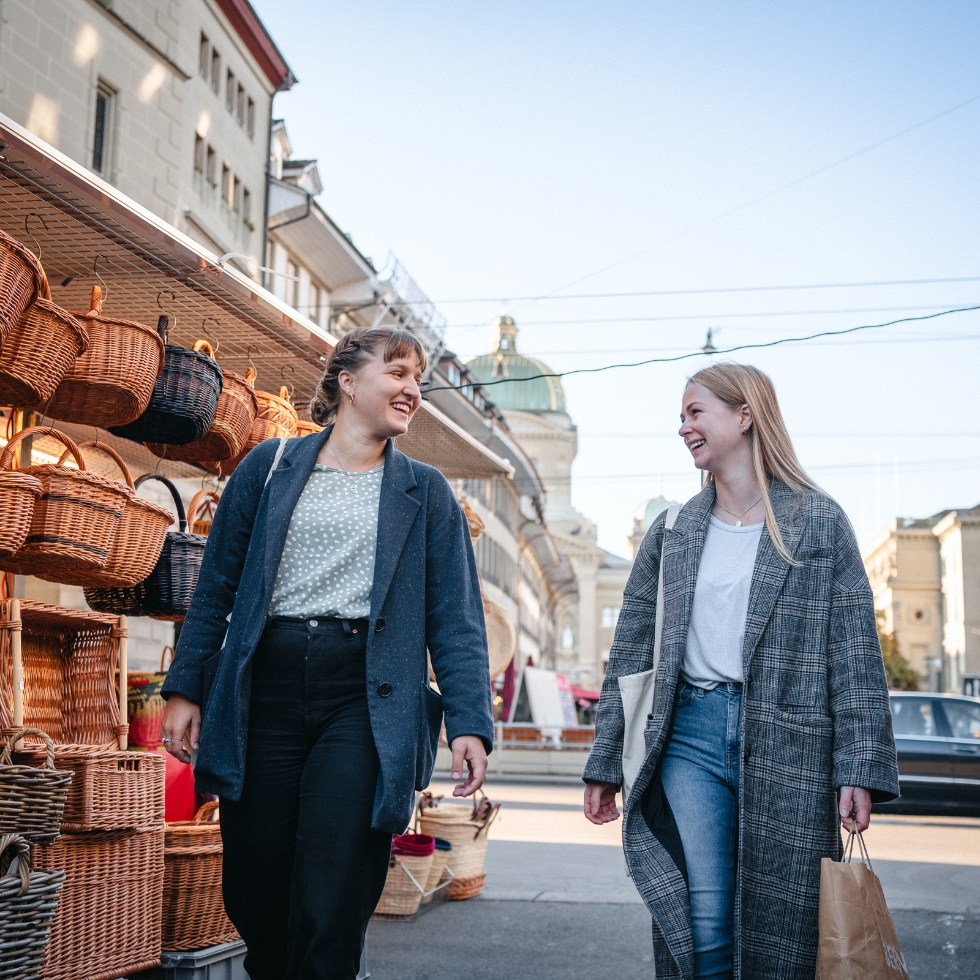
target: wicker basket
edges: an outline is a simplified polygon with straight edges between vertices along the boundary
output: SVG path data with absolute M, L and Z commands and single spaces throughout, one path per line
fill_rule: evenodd
M 37 259 L 27 247 L 0 230 L 0 345 L 36 297 L 44 274 Z
M 17 551 L 0 553 L 0 567 L 7 571 L 60 581 L 69 569 L 78 572 L 105 569 L 130 491 L 122 484 L 85 471 L 85 463 L 77 446 L 63 433 L 47 427 L 31 427 L 21 431 L 10 440 L 0 456 L 0 471 L 10 468 L 15 446 L 27 436 L 49 435 L 61 440 L 78 462 L 78 469 L 49 464 L 23 467 L 21 471 L 37 478 L 42 483 L 42 493 L 35 504 L 30 531 L 24 544 Z
M 430 902 L 437 887 L 444 877 L 452 878 L 452 872 L 447 870 L 448 854 L 451 849 L 451 844 L 448 849 L 437 847 L 433 855 L 433 860 L 425 886 L 425 894 L 422 900 L 423 905 Z
M 258 411 L 258 404 L 251 380 L 226 369 L 223 373 L 223 387 L 211 428 L 203 438 L 190 444 L 181 446 L 167 445 L 160 442 L 146 442 L 147 448 L 156 455 L 166 459 L 192 462 L 228 460 L 240 454 L 248 442 Z M 195 349 L 206 342 L 199 341 Z
M 0 758 L 0 834 L 20 833 L 33 843 L 49 842 L 59 837 L 63 813 L 73 773 L 56 768 L 53 742 L 47 734 L 36 728 L 17 728 L 9 736 Z M 11 752 L 13 744 L 27 734 L 41 737 L 45 745 L 45 756 L 41 766 L 19 765 L 13 763 Z
M 220 495 L 215 491 L 202 489 L 195 494 L 188 507 L 188 522 L 192 533 L 206 537 L 208 536 L 213 520 L 214 513 L 220 500 Z
M 15 551 L 22 547 L 30 531 L 36 502 L 42 491 L 42 484 L 34 477 L 27 474 L 14 471 L 0 472 L 0 511 L 4 519 L 0 529 L 0 550 Z
M 96 448 L 114 461 L 122 473 L 128 493 L 119 528 L 113 539 L 109 557 L 104 568 L 98 571 L 78 572 L 67 562 L 64 568 L 51 568 L 48 572 L 63 584 L 100 587 L 129 587 L 146 578 L 153 569 L 162 550 L 166 534 L 175 517 L 167 509 L 138 497 L 128 466 L 115 450 L 103 443 L 87 441 L 78 444 L 80 449 Z M 67 451 L 58 464 L 63 464 L 67 456 Z
M 11 729 L 14 725 L 14 652 L 13 633 L 19 630 L 23 673 L 23 724 L 42 729 L 57 743 L 81 743 L 91 745 L 105 745 L 126 733 L 126 726 L 120 723 L 119 699 L 116 683 L 121 640 L 126 634 L 117 617 L 80 610 L 68 609 L 29 600 L 8 600 L 2 607 L 0 623 L 0 729 Z
M 65 833 L 80 833 L 97 830 L 143 829 L 157 825 L 164 820 L 166 759 L 155 752 L 119 751 L 115 744 L 103 746 L 73 744 L 59 745 L 54 747 L 54 763 L 58 770 L 74 773 L 67 795 L 61 827 Z M 43 762 L 42 750 L 25 742 L 25 748 L 14 755 L 15 761 L 36 765 Z
M 444 864 L 448 866 L 457 880 L 474 877 L 482 873 L 485 861 L 489 828 L 499 812 L 500 804 L 490 804 L 485 798 L 471 805 L 445 802 L 440 799 L 433 799 L 430 794 L 424 794 L 419 805 L 419 826 L 422 833 L 448 840 L 453 848 L 447 853 Z
M 406 917 L 416 914 L 420 907 L 433 861 L 434 854 L 423 856 L 395 855 L 390 865 L 382 895 L 374 915 Z
M 31 847 L 22 835 L 7 834 L 0 837 L 0 940 L 0 976 L 7 980 L 35 980 L 40 974 L 51 927 L 59 905 L 59 897 L 65 881 L 65 874 L 63 870 L 31 871 Z M 14 856 L 19 860 L 16 873 L 8 872 Z
M 195 443 L 206 436 L 213 424 L 222 388 L 222 372 L 213 358 L 213 351 L 209 344 L 199 341 L 193 350 L 174 346 L 166 346 L 163 369 L 155 384 L 149 405 L 134 422 L 109 429 L 115 435 L 139 442 L 150 440 L 169 445 L 180 446 Z M 166 337 L 165 317 L 161 317 L 161 330 Z
M 245 446 L 237 456 L 226 460 L 202 460 L 201 464 L 210 471 L 225 476 L 230 475 L 252 448 L 262 442 L 272 438 L 293 437 L 296 433 L 296 426 L 299 420 L 295 409 L 289 400 L 289 391 L 287 386 L 281 386 L 278 395 L 263 391 L 255 391 L 258 408 L 257 414 Z M 254 369 L 249 367 L 246 373 L 246 380 L 252 383 L 255 377 Z
M 89 347 L 88 331 L 74 316 L 51 301 L 47 278 L 42 273 L 38 297 L 8 331 L 0 349 L 0 404 L 16 406 L 22 408 L 35 408 L 45 404 L 76 361 Z
M 164 343 L 155 330 L 136 322 L 101 316 L 102 294 L 100 286 L 93 286 L 91 308 L 87 314 L 74 314 L 88 331 L 90 342 L 88 349 L 75 362 L 44 409 L 45 415 L 77 424 L 107 428 L 124 425 L 137 419 L 148 406 L 164 361 Z
M 161 947 L 161 908 L 163 893 L 163 825 L 149 830 L 65 834 L 56 843 L 35 849 L 35 866 L 41 869 L 65 869 L 66 879 L 59 908 L 55 915 L 41 973 L 42 980 L 110 980 L 150 968 L 159 962 Z
M 309 420 L 302 419 L 298 419 L 295 428 L 295 436 L 300 438 L 323 431 L 323 427 Z
M 479 895 L 485 885 L 486 873 L 481 871 L 479 874 L 464 878 L 455 878 L 446 887 L 446 901 L 458 901 L 470 899 Z
M 195 950 L 234 941 L 240 937 L 226 914 L 222 896 L 222 843 L 218 821 L 208 822 L 219 805 L 216 801 L 203 805 L 191 822 L 170 822 L 166 826 L 164 856 L 165 866 L 163 907 L 163 948 L 169 951 Z
M 128 676 L 128 687 L 127 698 L 129 731 L 128 735 L 129 745 L 155 749 L 161 745 L 161 724 L 165 701 L 160 694 L 160 690 L 167 676 L 165 666 L 168 651 L 172 660 L 174 652 L 172 646 L 165 646 L 162 651 L 160 671 L 129 671 Z

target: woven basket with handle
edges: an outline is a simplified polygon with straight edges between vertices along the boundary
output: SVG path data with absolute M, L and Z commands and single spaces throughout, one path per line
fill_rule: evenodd
M 170 645 L 163 647 L 159 671 L 129 671 L 128 676 L 128 685 L 127 698 L 129 733 L 129 745 L 155 749 L 161 745 L 161 723 L 166 701 L 160 696 L 160 690 L 166 678 L 166 663 L 168 652 L 172 660 L 174 652 Z
M 8 980 L 28 980 L 39 977 L 53 920 L 59 907 L 59 897 L 66 878 L 64 870 L 31 870 L 31 846 L 22 835 L 5 834 L 0 837 L 0 976 Z M 17 871 L 9 870 L 17 857 Z
M 140 323 L 101 315 L 102 291 L 98 285 L 93 287 L 89 313 L 73 314 L 89 332 L 89 347 L 76 361 L 59 385 L 44 409 L 45 415 L 77 424 L 106 428 L 124 425 L 137 419 L 148 406 L 164 361 L 164 344 L 156 331 Z
M 457 880 L 471 878 L 483 873 L 487 848 L 488 830 L 499 812 L 500 804 L 491 804 L 485 797 L 475 801 L 472 805 L 448 802 L 427 793 L 420 799 L 418 824 L 423 833 L 448 840 L 452 845 L 452 850 L 445 853 L 444 864 L 450 868 Z M 447 890 L 452 893 L 452 886 Z
M 38 260 L 28 248 L 5 232 L 0 231 L 0 345 L 36 297 L 44 274 Z
M 163 547 L 166 534 L 174 518 L 167 509 L 137 496 L 131 474 L 125 461 L 109 445 L 92 441 L 78 443 L 80 449 L 96 449 L 114 461 L 120 470 L 128 492 L 119 527 L 114 537 L 105 567 L 97 571 L 77 571 L 67 562 L 64 569 L 53 569 L 48 572 L 57 575 L 60 583 L 73 585 L 103 587 L 129 587 L 146 578 L 153 569 Z M 68 456 L 67 451 L 58 462 L 63 464 Z
M 107 980 L 128 976 L 159 964 L 161 948 L 161 909 L 163 893 L 163 824 L 148 830 L 66 834 L 52 844 L 35 849 L 34 862 L 38 869 L 64 869 L 66 878 L 60 904 L 53 921 L 41 973 L 43 980 Z
M 163 368 L 155 384 L 149 404 L 139 417 L 128 425 L 111 427 L 112 434 L 139 442 L 152 441 L 181 447 L 196 442 L 207 434 L 214 420 L 223 384 L 221 371 L 214 359 L 213 348 L 206 342 L 200 340 L 194 349 L 166 345 Z M 160 318 L 158 330 L 166 342 L 166 316 Z
M 11 405 L 21 408 L 35 408 L 45 404 L 78 358 L 89 348 L 88 332 L 75 316 L 53 303 L 47 277 L 42 273 L 37 297 L 24 313 L 8 330 L 0 348 L 0 404 Z
M 50 737 L 39 728 L 22 728 L 10 732 L 0 759 L 0 834 L 19 833 L 35 844 L 49 842 L 59 837 L 63 813 L 73 773 L 55 767 L 55 748 Z M 45 757 L 41 766 L 14 764 L 11 753 L 14 743 L 28 734 L 42 738 L 45 746 Z
M 227 476 L 231 474 L 252 448 L 270 438 L 294 437 L 299 416 L 289 400 L 289 389 L 285 385 L 280 387 L 278 395 L 263 391 L 255 391 L 258 411 L 247 441 L 241 452 L 233 458 L 225 460 L 201 460 L 202 465 L 212 472 Z M 250 366 L 246 372 L 246 379 L 250 382 L 254 382 L 255 372 Z
M 220 496 L 217 491 L 202 489 L 195 494 L 188 506 L 188 521 L 190 529 L 194 534 L 207 537 L 212 524 L 215 511 L 220 500 Z
M 414 915 L 419 910 L 434 858 L 433 854 L 422 856 L 398 855 L 393 857 L 388 872 L 383 892 L 375 911 L 376 916 L 396 916 L 401 917 Z
M 222 895 L 222 845 L 219 822 L 209 820 L 217 811 L 218 803 L 214 801 L 203 804 L 192 821 L 167 823 L 164 852 L 163 947 L 169 951 L 194 950 L 233 941 L 239 938 L 225 911 Z
M 241 453 L 248 442 L 258 411 L 258 404 L 251 379 L 227 370 L 223 370 L 223 387 L 212 424 L 206 435 L 197 441 L 183 446 L 167 445 L 158 441 L 146 441 L 147 448 L 156 455 L 166 459 L 192 462 L 229 460 Z M 210 350 L 210 346 L 204 341 L 198 341 L 194 349 Z M 254 381 L 254 370 L 250 376 Z
M 0 471 L 0 511 L 4 519 L 0 527 L 0 550 L 15 551 L 24 544 L 31 527 L 36 501 L 42 492 L 42 484 L 35 477 L 16 471 Z
M 57 430 L 45 427 L 31 427 L 23 430 L 10 440 L 0 456 L 0 470 L 10 469 L 15 446 L 27 436 L 45 435 L 57 438 L 66 446 L 78 465 L 78 469 L 48 464 L 22 467 L 21 471 L 38 479 L 43 487 L 35 505 L 30 530 L 23 545 L 15 551 L 0 553 L 0 567 L 6 571 L 60 581 L 68 568 L 77 572 L 105 569 L 130 491 L 123 484 L 86 471 L 82 453 L 70 438 Z
M 295 429 L 295 437 L 303 437 L 323 431 L 323 427 L 318 425 L 312 421 L 298 418 Z

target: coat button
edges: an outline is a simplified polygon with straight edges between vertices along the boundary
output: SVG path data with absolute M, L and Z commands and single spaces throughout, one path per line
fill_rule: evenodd
M 390 696 L 393 690 L 392 686 L 386 682 L 380 685 L 377 690 L 377 694 L 382 698 L 386 698 Z
M 374 628 L 375 632 L 380 632 L 384 630 L 386 624 L 384 618 L 379 617 L 376 621 Z
M 743 763 L 747 766 L 750 760 L 751 756 L 750 750 L 746 749 L 743 755 Z

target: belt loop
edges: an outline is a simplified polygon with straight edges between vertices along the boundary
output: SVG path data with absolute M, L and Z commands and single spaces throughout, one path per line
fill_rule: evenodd
M 353 636 L 352 628 L 348 619 L 345 618 L 341 620 L 343 627 L 345 635 L 349 638 Z

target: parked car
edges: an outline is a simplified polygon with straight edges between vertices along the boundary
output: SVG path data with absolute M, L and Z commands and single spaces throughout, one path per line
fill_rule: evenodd
M 875 811 L 887 813 L 980 815 L 980 698 L 935 693 L 891 692 L 891 705 L 898 755 L 901 798 L 893 803 L 875 806 Z

